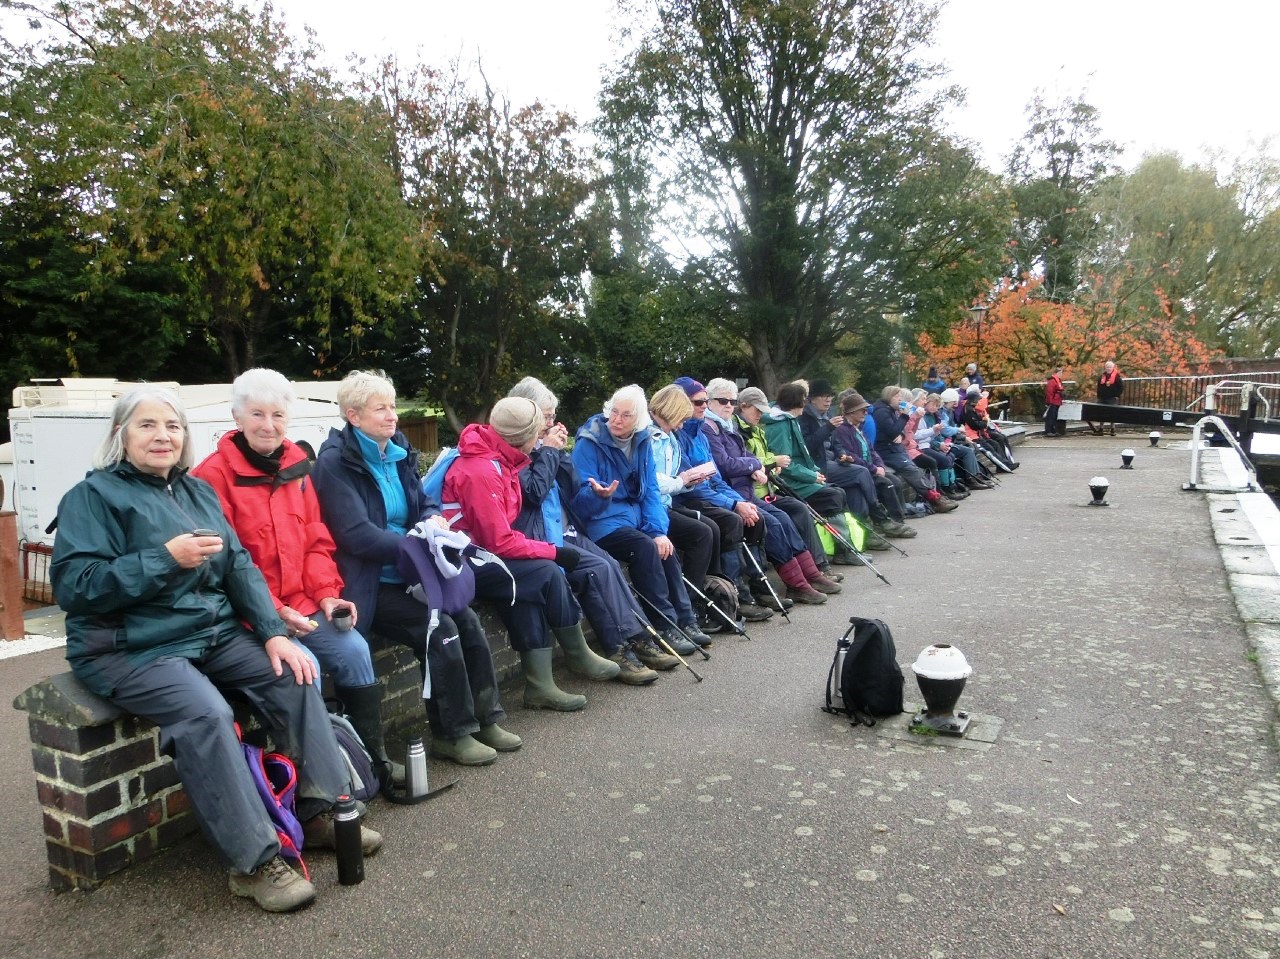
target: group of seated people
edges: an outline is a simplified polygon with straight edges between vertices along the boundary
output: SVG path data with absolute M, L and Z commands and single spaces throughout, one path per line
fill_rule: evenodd
M 420 665 L 433 756 L 466 765 L 485 765 L 523 745 L 508 729 L 489 643 L 478 615 L 465 603 L 450 614 L 428 607 L 405 579 L 405 556 L 427 541 L 461 532 L 499 561 L 474 564 L 474 598 L 492 604 L 522 662 L 525 707 L 575 712 L 587 697 L 560 689 L 553 673 L 553 645 L 560 644 L 568 670 L 592 680 L 647 686 L 734 623 L 714 597 L 736 594 L 739 616 L 759 622 L 798 603 L 818 605 L 842 590 L 838 566 L 864 563 L 860 548 L 889 549 L 884 537 L 911 537 L 907 511 L 948 512 L 971 490 L 993 486 L 975 451 L 991 431 L 980 389 L 964 397 L 887 387 L 873 405 L 849 389 L 837 396 L 825 381 L 787 383 L 771 404 L 763 391 L 728 380 L 681 377 L 648 397 L 637 385 L 620 388 L 574 435 L 556 419 L 557 397 L 537 379 L 525 378 L 492 407 L 487 423 L 466 426 L 431 497 L 415 451 L 397 428 L 395 386 L 379 372 L 353 372 L 342 381 L 336 396 L 345 426 L 332 430 L 314 459 L 286 436 L 295 393 L 283 374 L 256 368 L 235 379 L 231 403 L 235 426 L 203 462 L 193 465 L 186 414 L 174 393 L 146 386 L 119 398 L 92 472 L 63 498 L 51 569 L 55 598 L 67 615 L 67 656 L 73 672 L 98 694 L 157 724 L 201 827 L 230 869 L 230 890 L 270 911 L 290 911 L 314 899 L 312 883 L 281 857 L 277 836 L 247 770 L 225 691 L 237 691 L 298 770 L 297 811 L 308 848 L 333 847 L 335 799 L 352 788 L 317 683 L 324 672 L 388 788 L 405 777 L 386 753 L 378 683 L 365 634 L 410 648 Z M 362 826 L 363 850 L 376 853 L 382 837 Z M 592 651 L 583 632 L 585 618 L 604 655 Z M 784 587 L 777 591 L 766 577 L 770 566 Z

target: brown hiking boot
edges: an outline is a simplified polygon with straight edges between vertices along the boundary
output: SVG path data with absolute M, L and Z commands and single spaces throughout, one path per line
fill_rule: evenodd
M 239 897 L 252 898 L 265 911 L 276 913 L 291 912 L 312 902 L 316 894 L 313 884 L 281 857 L 277 856 L 248 874 L 233 872 L 229 874 L 229 887 L 232 894 Z
M 618 674 L 615 678 L 621 683 L 629 685 L 649 685 L 658 679 L 658 673 L 642 664 L 630 647 L 624 646 L 613 653 L 609 658 L 620 667 Z
M 787 597 L 792 599 L 797 603 L 809 605 L 818 605 L 827 602 L 827 595 L 817 591 L 811 587 L 804 589 L 788 586 L 787 589 Z
M 656 643 L 642 639 L 636 639 L 631 642 L 632 651 L 640 662 L 651 669 L 659 671 L 664 671 L 676 668 L 680 662 L 678 658 L 663 651 Z
M 815 590 L 821 593 L 832 595 L 838 594 L 842 592 L 842 587 L 833 579 L 820 573 L 818 577 L 809 581 L 810 586 Z
M 329 810 L 311 818 L 303 824 L 303 849 L 336 849 L 336 840 L 333 816 L 333 811 Z M 383 841 L 381 834 L 362 825 L 360 829 L 362 851 L 365 856 L 371 856 L 379 850 Z

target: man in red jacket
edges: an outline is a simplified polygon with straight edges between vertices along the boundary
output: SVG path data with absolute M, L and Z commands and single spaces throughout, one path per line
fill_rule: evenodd
M 1057 427 L 1059 410 L 1064 398 L 1064 390 L 1061 367 L 1055 367 L 1046 383 L 1045 393 L 1046 407 L 1044 416 L 1045 432 L 1045 437 L 1056 437 L 1058 433 Z

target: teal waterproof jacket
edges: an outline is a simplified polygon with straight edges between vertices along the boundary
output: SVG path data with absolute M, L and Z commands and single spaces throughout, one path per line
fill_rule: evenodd
M 64 496 L 58 509 L 58 525 L 50 571 L 55 600 L 66 613 L 67 657 L 72 671 L 97 694 L 110 697 L 114 690 L 104 682 L 94 662 L 102 654 L 123 653 L 140 664 L 167 655 L 197 660 L 209 649 L 249 628 L 261 642 L 286 633 L 262 575 L 223 514 L 216 494 L 210 485 L 177 469 L 166 479 L 137 470 L 124 461 L 112 467 L 92 472 Z M 224 549 L 196 569 L 183 569 L 164 545 L 175 536 L 198 529 L 217 529 L 223 540 Z
M 818 479 L 818 467 L 814 462 L 806 443 L 797 418 L 787 413 L 779 412 L 765 415 L 761 423 L 764 429 L 769 447 L 775 455 L 786 455 L 791 457 L 791 463 L 780 472 L 779 476 L 795 495 L 806 499 L 823 487 Z

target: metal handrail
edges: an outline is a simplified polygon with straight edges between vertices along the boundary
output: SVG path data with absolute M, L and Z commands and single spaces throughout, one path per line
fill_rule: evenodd
M 1196 422 L 1193 428 L 1191 443 L 1191 461 L 1189 482 L 1183 485 L 1183 490 L 1208 492 L 1229 493 L 1242 491 L 1234 488 L 1214 488 L 1201 486 L 1198 482 L 1202 447 L 1201 437 L 1205 424 L 1212 425 L 1236 452 L 1250 477 L 1243 492 L 1262 492 L 1255 468 L 1231 430 L 1219 416 L 1205 416 Z

